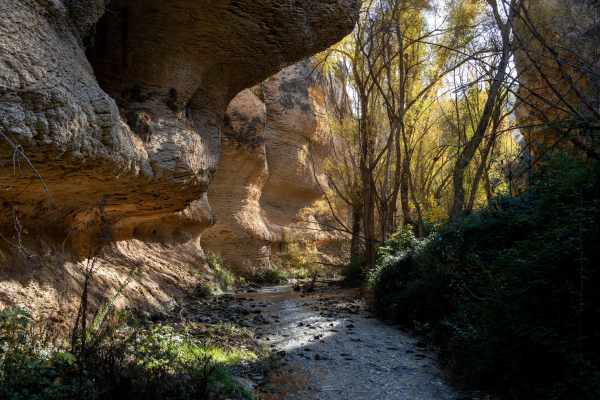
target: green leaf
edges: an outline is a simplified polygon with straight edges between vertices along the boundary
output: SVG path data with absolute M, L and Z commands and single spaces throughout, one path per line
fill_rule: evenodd
M 57 360 L 58 359 L 61 359 L 67 361 L 69 365 L 72 365 L 76 360 L 76 356 L 68 352 L 64 352 L 56 355 Z

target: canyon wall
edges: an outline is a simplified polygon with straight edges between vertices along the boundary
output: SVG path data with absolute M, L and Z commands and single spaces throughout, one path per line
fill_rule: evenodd
M 288 240 L 308 240 L 312 242 L 325 242 L 337 238 L 333 232 L 322 229 L 309 212 L 300 217 L 301 210 L 311 207 L 314 201 L 322 198 L 327 185 L 322 169 L 322 161 L 331 148 L 331 139 L 326 130 L 327 105 L 325 99 L 326 87 L 323 79 L 316 78 L 309 60 L 285 69 L 253 88 L 244 90 L 232 101 L 227 111 L 221 163 L 207 195 L 218 222 L 201 236 L 202 249 L 220 254 L 227 267 L 246 278 L 258 275 L 272 264 L 272 255 L 285 253 L 284 230 Z
M 174 0 L 94 0 L 83 3 L 55 0 L 1 0 L 0 9 L 0 119 L 6 123 L 0 157 L 10 164 L 13 143 L 18 143 L 44 181 L 53 199 L 24 167 L 25 180 L 3 176 L 2 184 L 14 184 L 7 198 L 11 201 L 13 214 L 4 203 L 0 226 L 5 237 L 12 238 L 15 214 L 27 228 L 32 243 L 42 241 L 44 249 L 69 251 L 76 247 L 86 248 L 85 235 L 79 234 L 93 215 L 85 211 L 98 199 L 104 199 L 112 228 L 112 255 L 140 261 L 168 276 L 173 263 L 203 258 L 197 242 L 202 232 L 216 221 L 206 195 L 218 168 L 233 168 L 220 159 L 222 146 L 229 147 L 221 131 L 227 123 L 235 124 L 235 116 L 224 118 L 227 107 L 239 92 L 256 85 L 278 71 L 328 47 L 350 32 L 358 18 L 359 0 Z M 8 260 L 1 265 L 9 285 L 29 282 L 32 266 L 8 273 L 11 263 L 12 246 L 4 242 L 0 245 Z M 128 125 L 131 113 L 143 113 L 150 135 L 146 135 Z M 3 303 L 14 297 L 13 286 L 4 288 Z M 119 282 L 120 272 L 111 271 L 117 261 L 103 268 Z M 182 255 L 177 246 L 198 254 Z M 38 286 L 43 286 L 44 278 L 35 278 Z

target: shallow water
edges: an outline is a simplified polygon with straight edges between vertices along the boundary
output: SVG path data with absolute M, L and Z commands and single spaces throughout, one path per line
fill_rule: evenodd
M 344 303 L 354 306 L 339 311 L 333 316 L 332 306 L 325 307 L 318 299 L 337 298 L 334 288 L 304 296 L 299 292 L 294 292 L 291 286 L 263 288 L 259 293 L 237 293 L 236 297 L 254 298 L 243 302 L 255 305 L 270 322 L 257 330 L 267 344 L 278 350 L 283 350 L 287 353 L 282 359 L 280 368 L 270 375 L 265 386 L 259 387 L 256 394 L 265 400 L 278 399 L 361 400 L 380 399 L 491 399 L 492 397 L 476 392 L 466 392 L 450 385 L 443 370 L 438 366 L 436 353 L 417 338 L 371 317 L 362 302 Z M 252 377 L 257 381 L 261 377 Z

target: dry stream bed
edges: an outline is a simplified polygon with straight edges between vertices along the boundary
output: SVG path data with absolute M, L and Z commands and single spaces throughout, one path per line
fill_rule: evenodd
M 498 398 L 483 393 L 463 390 L 449 383 L 447 375 L 438 362 L 436 350 L 416 336 L 372 317 L 364 301 L 352 297 L 349 292 L 336 286 L 320 285 L 310 295 L 293 290 L 292 286 L 268 287 L 246 290 L 242 293 L 228 294 L 207 301 L 197 302 L 195 314 L 186 305 L 175 310 L 182 319 L 194 322 L 211 323 L 229 322 L 248 328 L 280 357 L 280 366 L 272 371 L 241 367 L 237 372 L 243 376 L 238 382 L 248 388 L 253 387 L 254 393 L 265 400 L 286 399 L 344 400 L 399 399 L 415 400 L 424 399 L 457 400 Z

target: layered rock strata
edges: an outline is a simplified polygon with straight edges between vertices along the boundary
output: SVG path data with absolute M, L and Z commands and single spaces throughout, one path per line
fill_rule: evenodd
M 287 240 L 301 240 L 313 242 L 326 242 L 337 238 L 333 232 L 322 229 L 309 211 L 300 216 L 300 211 L 311 207 L 315 201 L 323 198 L 323 191 L 328 188 L 323 172 L 323 162 L 332 145 L 331 136 L 326 133 L 327 104 L 325 94 L 327 90 L 323 81 L 314 77 L 310 60 L 284 69 L 258 86 L 242 91 L 232 102 L 227 110 L 221 164 L 207 196 L 217 217 L 216 225 L 201 235 L 202 248 L 220 254 L 228 267 L 243 276 L 250 277 L 258 275 L 272 263 L 272 255 L 285 253 Z
M 147 246 L 164 246 L 176 243 L 195 243 L 201 232 L 216 220 L 205 195 L 219 164 L 223 120 L 228 103 L 244 88 L 251 87 L 285 67 L 326 48 L 350 32 L 357 18 L 360 0 L 257 1 L 251 0 L 155 0 L 137 1 L 129 0 L 77 2 L 53 0 L 5 0 L 0 6 L 0 116 L 44 180 L 53 198 L 53 204 L 39 183 L 30 184 L 32 175 L 17 181 L 9 196 L 23 224 L 47 245 L 86 246 L 72 229 L 85 227 L 88 206 L 98 199 L 106 199 L 115 242 L 131 241 L 139 251 Z M 151 139 L 142 137 L 126 122 L 132 111 L 148 114 Z M 10 238 L 13 220 L 5 209 L 1 226 Z M 0 150 L 2 160 L 10 160 L 11 148 L 3 145 Z M 153 248 L 155 263 L 161 257 L 159 248 Z
M 72 217 L 63 218 L 99 198 L 108 199 L 117 239 L 157 237 L 165 234 L 176 236 L 184 232 L 195 234 L 212 223 L 213 217 L 204 194 L 210 185 L 219 161 L 223 117 L 228 104 L 238 92 L 261 81 L 285 66 L 325 48 L 351 31 L 358 1 L 255 2 L 251 1 L 114 1 L 86 7 L 94 11 L 109 7 L 111 12 L 95 12 L 98 21 L 80 21 L 80 15 L 92 18 L 68 2 L 15 0 L 2 3 L 0 87 L 1 115 L 44 179 L 58 206 L 50 209 L 47 197 L 41 190 L 28 190 L 19 197 L 23 204 L 38 204 L 49 224 L 72 222 Z M 123 122 L 129 110 L 143 110 L 149 114 L 154 126 L 152 143 L 145 143 Z

